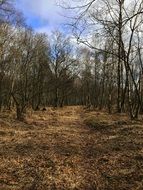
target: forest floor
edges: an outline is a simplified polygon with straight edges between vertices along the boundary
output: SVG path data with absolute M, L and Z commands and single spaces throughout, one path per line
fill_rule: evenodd
M 128 120 L 126 116 L 114 114 L 110 115 L 100 112 L 93 111 L 89 112 L 80 107 L 65 107 L 67 108 L 56 109 L 48 108 L 46 112 L 39 111 L 31 113 L 29 111 L 25 122 L 19 122 L 13 119 L 13 115 L 11 115 L 7 112 L 0 114 L 0 190 L 143 190 L 143 123 L 141 120 L 135 121 Z

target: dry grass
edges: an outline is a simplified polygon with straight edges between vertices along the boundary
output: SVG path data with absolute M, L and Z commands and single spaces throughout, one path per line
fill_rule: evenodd
M 129 121 L 124 115 L 109 115 L 105 113 L 91 112 L 87 113 L 80 107 L 67 107 L 63 109 L 57 109 L 55 110 L 51 108 L 44 112 L 40 111 L 31 113 L 29 112 L 25 123 L 14 120 L 10 113 L 3 113 L 0 122 L 0 168 L 1 172 L 0 183 L 0 190 L 73 190 L 143 190 L 143 127 L 140 121 L 134 122 Z

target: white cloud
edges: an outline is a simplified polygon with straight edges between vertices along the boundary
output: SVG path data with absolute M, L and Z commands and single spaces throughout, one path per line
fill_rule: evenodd
M 57 5 L 56 0 L 17 0 L 17 6 L 24 14 L 27 19 L 30 20 L 30 18 L 35 17 L 38 19 L 38 23 L 40 20 L 42 27 L 35 29 L 38 31 L 47 31 L 47 29 L 50 30 L 55 28 L 59 28 L 66 20 L 67 19 L 63 16 L 62 15 L 64 10 L 59 6 Z

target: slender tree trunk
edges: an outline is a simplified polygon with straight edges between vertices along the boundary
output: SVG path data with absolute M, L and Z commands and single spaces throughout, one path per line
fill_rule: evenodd
M 118 90 L 117 105 L 117 109 L 118 113 L 121 113 L 121 66 L 122 62 L 121 64 L 122 60 L 122 8 L 123 4 L 124 3 L 120 2 L 119 7 L 120 10 L 119 15 L 119 19 L 118 32 L 118 36 L 119 40 L 118 45 L 118 62 L 117 77 Z

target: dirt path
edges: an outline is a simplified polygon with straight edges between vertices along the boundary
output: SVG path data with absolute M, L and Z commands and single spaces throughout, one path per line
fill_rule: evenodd
M 135 190 L 135 187 L 140 187 L 141 180 L 136 180 L 134 175 L 137 170 L 139 175 L 138 163 L 129 157 L 132 152 L 126 153 L 127 147 L 117 146 L 117 148 L 115 139 L 118 140 L 117 133 L 114 129 L 107 132 L 96 131 L 85 126 L 81 117 L 83 110 L 79 107 L 70 107 L 65 109 L 54 110 L 50 109 L 45 112 L 37 112 L 30 116 L 26 123 L 20 123 L 12 121 L 7 122 L 1 121 L 0 136 L 1 136 L 0 143 L 0 168 L 1 172 L 0 183 L 1 183 L 0 190 L 60 190 L 90 190 L 125 189 Z M 137 147 L 130 144 L 131 151 L 136 151 Z M 143 157 L 139 157 L 139 162 L 141 162 Z

